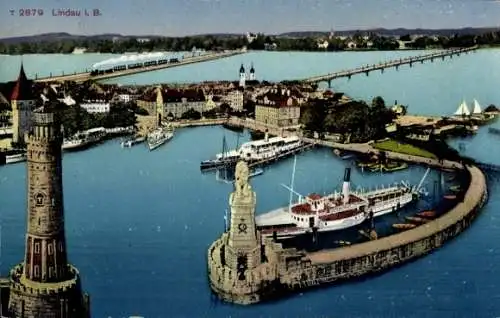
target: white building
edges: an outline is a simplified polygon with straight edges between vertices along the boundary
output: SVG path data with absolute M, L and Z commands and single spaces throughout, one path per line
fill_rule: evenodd
M 253 33 L 247 32 L 247 35 L 246 35 L 248 43 L 250 44 L 251 43 L 256 39 L 258 38 L 258 35 Z
M 318 41 L 318 43 L 317 44 L 319 49 L 327 49 L 329 45 L 329 42 L 326 40 L 322 41 Z
M 244 96 L 242 91 L 238 90 L 231 90 L 223 99 L 223 101 L 230 105 L 232 109 L 233 109 L 237 111 L 241 111 L 243 110 Z
M 239 87 L 245 87 L 246 82 L 247 80 L 252 81 L 256 80 L 255 70 L 252 62 L 251 66 L 250 71 L 249 73 L 246 73 L 243 65 L 242 63 L 239 72 Z
M 103 100 L 99 100 L 95 101 L 85 101 L 79 106 L 84 109 L 89 113 L 108 113 L 110 110 L 110 103 Z

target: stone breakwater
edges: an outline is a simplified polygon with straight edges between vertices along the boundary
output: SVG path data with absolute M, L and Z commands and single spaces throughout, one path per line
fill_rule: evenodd
M 430 253 L 468 228 L 476 217 L 487 199 L 487 188 L 485 176 L 480 169 L 474 166 L 465 166 L 465 171 L 470 175 L 470 182 L 461 202 L 445 214 L 430 222 L 410 230 L 376 240 L 341 248 L 310 253 L 293 249 L 284 249 L 281 245 L 268 238 L 262 240 L 257 230 L 255 242 L 243 240 L 233 226 L 209 247 L 208 254 L 208 268 L 209 282 L 212 289 L 223 300 L 239 304 L 249 304 L 280 297 L 295 291 L 340 281 L 382 271 Z M 236 214 L 235 218 L 239 218 L 241 205 L 237 205 L 238 209 L 232 206 L 232 213 Z M 227 255 L 237 255 L 237 261 L 232 257 Z M 252 259 L 252 263 L 244 263 L 248 259 Z M 251 250 L 245 246 L 254 246 Z M 238 246 L 233 242 L 239 242 Z

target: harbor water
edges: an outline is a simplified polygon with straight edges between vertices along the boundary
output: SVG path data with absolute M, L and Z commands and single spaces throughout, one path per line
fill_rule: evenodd
M 500 317 L 500 191 L 499 175 L 489 174 L 490 198 L 481 215 L 468 231 L 432 254 L 374 278 L 306 292 L 276 302 L 245 307 L 213 302 L 206 276 L 206 251 L 210 243 L 220 235 L 224 227 L 224 214 L 232 185 L 216 181 L 214 173 L 200 174 L 199 163 L 219 152 L 224 134 L 230 147 L 236 144 L 236 134 L 220 127 L 180 128 L 170 142 L 150 153 L 145 145 L 122 149 L 119 140 L 112 140 L 85 151 L 65 154 L 63 159 L 66 230 L 70 260 L 81 271 L 84 289 L 91 294 L 93 317 L 126 317 L 134 315 L 149 317 L 482 317 Z M 390 103 L 397 99 L 401 104 L 410 104 L 410 113 L 443 115 L 453 113 L 463 98 L 470 102 L 475 98 L 484 106 L 500 103 L 498 50 L 482 50 L 476 53 L 402 68 L 333 82 L 333 90 L 341 90 L 352 96 L 367 99 L 380 94 Z M 261 52 L 200 64 L 117 79 L 121 83 L 185 82 L 237 79 L 239 64 L 254 62 L 258 79 L 275 80 L 306 77 L 400 56 L 414 55 L 420 52 L 302 53 Z M 0 220 L 2 227 L 2 254 L 0 260 L 0 275 L 5 275 L 11 267 L 23 259 L 26 218 L 26 169 L 24 163 L 0 167 Z M 297 159 L 295 190 L 303 195 L 312 192 L 324 193 L 340 188 L 344 169 L 353 163 L 337 158 L 329 149 L 316 149 L 300 154 Z M 257 194 L 257 214 L 289 203 L 289 192 L 279 184 L 290 184 L 293 160 L 289 158 L 265 169 L 265 173 L 252 179 L 251 183 Z M 33 72 L 46 72 L 59 67 L 69 72 L 107 58 L 84 54 L 64 57 L 49 55 L 23 57 L 28 78 L 34 76 Z M 483 128 L 473 137 L 451 141 L 452 145 L 466 154 L 484 162 L 500 164 L 500 139 Z M 365 173 L 353 168 L 352 179 L 355 188 L 390 184 L 404 179 L 416 184 L 426 171 L 422 166 L 385 175 Z M 0 55 L 1 80 L 13 80 L 17 73 L 21 57 Z M 433 171 L 424 184 L 430 193 L 438 174 Z M 499 121 L 491 125 L 500 129 Z

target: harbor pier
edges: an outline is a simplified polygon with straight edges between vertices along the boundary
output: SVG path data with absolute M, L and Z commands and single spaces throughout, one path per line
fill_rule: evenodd
M 211 244 L 208 250 L 208 278 L 211 289 L 223 300 L 243 305 L 255 303 L 281 297 L 305 289 L 383 271 L 430 253 L 468 228 L 479 213 L 487 198 L 487 187 L 485 177 L 481 170 L 474 166 L 463 166 L 463 171 L 469 175 L 469 183 L 462 199 L 449 211 L 438 218 L 407 231 L 363 243 L 315 252 L 300 251 L 293 248 L 285 248 L 271 238 L 263 238 L 255 226 L 255 209 L 256 195 L 248 182 L 248 166 L 243 162 L 239 162 L 236 168 L 236 176 L 235 191 L 230 195 L 231 214 L 230 223 L 221 237 Z

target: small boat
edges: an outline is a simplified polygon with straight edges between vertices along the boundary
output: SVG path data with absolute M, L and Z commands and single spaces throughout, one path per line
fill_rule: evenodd
M 430 211 L 425 211 L 418 213 L 417 214 L 418 217 L 433 218 L 436 216 L 436 212 L 434 211 L 428 210 Z
M 403 162 L 401 163 L 392 163 L 384 165 L 383 164 L 381 170 L 384 172 L 392 172 L 406 169 L 407 167 L 408 169 L 408 164 Z
M 370 240 L 375 240 L 379 237 L 378 236 L 375 230 L 373 230 L 369 231 L 369 233 L 364 230 L 358 230 L 359 234 L 360 234 L 366 238 Z
M 409 221 L 414 223 L 421 224 L 429 222 L 430 220 L 424 218 L 416 217 L 415 217 L 408 216 L 404 218 Z
M 456 195 L 446 195 L 445 194 L 444 199 L 450 200 L 452 200 L 456 199 Z
M 255 168 L 254 170 L 250 172 L 249 177 L 254 177 L 260 175 L 264 173 L 264 170 L 261 168 Z
M 337 149 L 334 149 L 333 153 L 343 160 L 347 160 L 355 157 L 356 156 L 352 153 L 351 153 Z
M 455 186 L 451 186 L 449 189 L 450 191 L 455 192 L 460 192 L 460 188 L 461 189 L 459 185 L 453 185 Z
M 347 241 L 339 240 L 341 241 L 337 241 L 333 242 L 335 243 L 342 246 L 351 245 L 351 242 Z
M 418 225 L 412 224 L 393 224 L 392 227 L 396 229 L 405 230 L 412 229 L 416 227 Z
M 146 136 L 136 136 L 134 137 L 121 142 L 121 147 L 131 147 L 135 145 L 143 142 L 146 140 Z
M 173 132 L 173 128 L 170 127 L 166 128 L 159 127 L 151 132 L 147 135 L 147 143 L 150 151 L 154 150 L 168 141 L 173 138 L 174 133 Z
M 373 162 L 357 162 L 357 166 L 361 168 L 375 168 L 379 165 L 377 163 Z
M 71 137 L 63 139 L 62 149 L 66 151 L 70 151 L 81 150 L 91 146 L 102 141 L 106 137 L 107 133 L 106 129 L 103 127 L 97 127 L 99 128 L 94 128 L 81 132 L 77 133 Z

